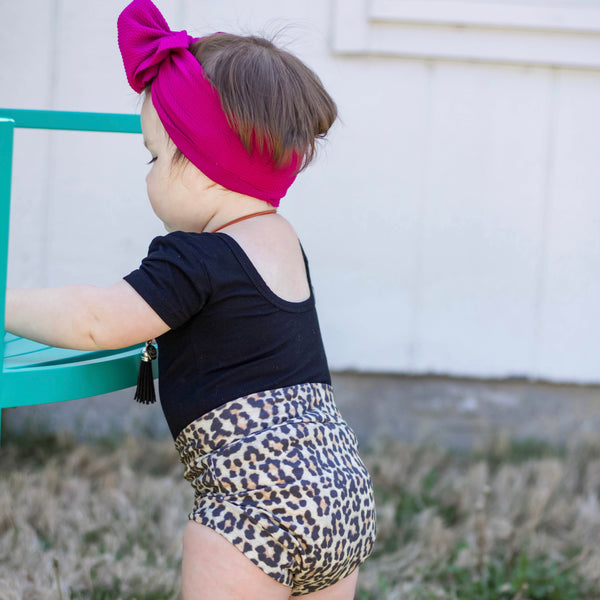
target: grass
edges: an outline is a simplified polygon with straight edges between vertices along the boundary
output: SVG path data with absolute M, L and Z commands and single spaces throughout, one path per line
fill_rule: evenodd
M 600 443 L 584 441 L 560 448 L 533 440 L 503 441 L 477 452 L 468 453 L 389 442 L 363 454 L 374 481 L 378 510 L 378 540 L 374 554 L 360 571 L 358 600 L 595 600 L 600 597 Z M 34 599 L 81 600 L 167 600 L 179 598 L 181 550 L 181 536 L 192 501 L 192 488 L 182 478 L 182 469 L 171 442 L 146 439 L 109 439 L 85 445 L 70 437 L 47 434 L 12 436 L 6 431 L 0 456 L 0 600 Z
M 170 600 L 177 593 L 173 590 L 144 590 L 143 595 L 139 593 L 131 593 L 123 592 L 120 581 L 114 577 L 112 585 L 102 585 L 98 587 L 88 588 L 77 590 L 70 589 L 68 598 L 71 600 L 114 600 L 118 598 L 125 600 Z
M 531 460 L 539 460 L 547 458 L 559 458 L 564 459 L 567 454 L 567 449 L 565 445 L 556 445 L 544 440 L 531 438 L 523 438 L 525 439 L 499 440 L 492 444 L 484 452 L 480 451 L 472 453 L 472 459 L 485 460 L 489 466 L 491 470 L 495 471 L 502 465 L 510 464 L 519 465 Z
M 486 567 L 482 576 L 474 578 L 468 569 L 457 567 L 450 570 L 447 574 L 446 578 L 449 584 L 457 590 L 458 594 L 466 598 L 479 598 L 483 600 L 510 600 L 520 593 L 534 600 L 576 600 L 582 596 L 583 590 L 583 582 L 570 570 L 562 570 L 560 565 L 539 558 L 533 559 L 523 552 L 518 557 L 515 565 L 508 565 L 504 563 L 492 563 Z
M 598 590 L 591 587 L 576 573 L 574 566 L 564 565 L 553 562 L 542 556 L 533 557 L 523 550 L 512 560 L 508 560 L 504 557 L 496 557 L 487 561 L 479 571 L 458 565 L 452 560 L 433 567 L 424 577 L 430 583 L 440 582 L 450 593 L 450 597 L 460 598 L 466 600 L 511 600 L 518 598 L 533 600 L 580 600 L 585 597 L 596 598 Z M 416 595 L 424 600 L 429 598 L 434 599 L 437 595 L 421 590 Z
M 567 447 L 557 447 L 535 440 L 503 441 L 474 453 L 454 452 L 432 447 L 412 447 L 399 442 L 387 443 L 365 456 L 374 480 L 378 509 L 379 537 L 374 557 L 362 568 L 358 598 L 362 600 L 401 598 L 420 600 L 438 599 L 459 600 L 597 600 L 600 596 L 600 447 L 596 441 L 573 442 Z

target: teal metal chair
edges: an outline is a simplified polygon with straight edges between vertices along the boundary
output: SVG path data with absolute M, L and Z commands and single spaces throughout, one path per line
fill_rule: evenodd
M 103 394 L 136 385 L 142 345 L 119 350 L 83 352 L 51 347 L 5 333 L 4 326 L 12 168 L 14 128 L 21 128 L 131 133 L 141 133 L 140 118 L 136 115 L 5 109 L 0 109 L 0 317 L 4 335 L 0 336 L 0 355 L 3 361 L 0 377 L 0 419 L 3 408 L 31 405 L 70 400 Z

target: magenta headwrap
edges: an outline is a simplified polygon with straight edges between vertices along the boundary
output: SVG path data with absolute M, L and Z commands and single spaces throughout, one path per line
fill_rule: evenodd
M 202 66 L 189 50 L 190 44 L 199 40 L 188 35 L 186 31 L 172 32 L 161 13 L 150 0 L 133 0 L 118 17 L 118 40 L 128 81 L 131 87 L 139 94 L 151 82 L 151 95 L 153 104 L 165 129 L 173 142 L 190 161 L 212 180 L 233 191 L 258 198 L 276 206 L 296 177 L 300 161 L 296 155 L 289 165 L 276 168 L 268 153 L 262 153 L 255 147 L 249 155 L 238 136 L 230 127 L 217 91 L 205 76 Z

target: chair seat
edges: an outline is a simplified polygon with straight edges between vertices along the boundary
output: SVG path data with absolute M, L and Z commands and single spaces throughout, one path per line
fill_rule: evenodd
M 140 362 L 139 356 L 142 346 L 138 345 L 118 350 L 88 351 L 78 351 L 51 347 L 6 333 L 2 378 L 0 386 L 0 408 L 30 405 L 61 401 L 102 394 L 132 386 L 136 380 Z

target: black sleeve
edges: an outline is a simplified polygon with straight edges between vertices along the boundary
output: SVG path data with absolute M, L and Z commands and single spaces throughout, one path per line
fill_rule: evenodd
M 211 286 L 202 257 L 202 252 L 198 250 L 190 237 L 182 232 L 175 232 L 154 239 L 150 244 L 148 254 L 139 267 L 124 278 L 142 297 L 170 328 L 175 329 L 186 322 L 203 308 L 210 294 Z

